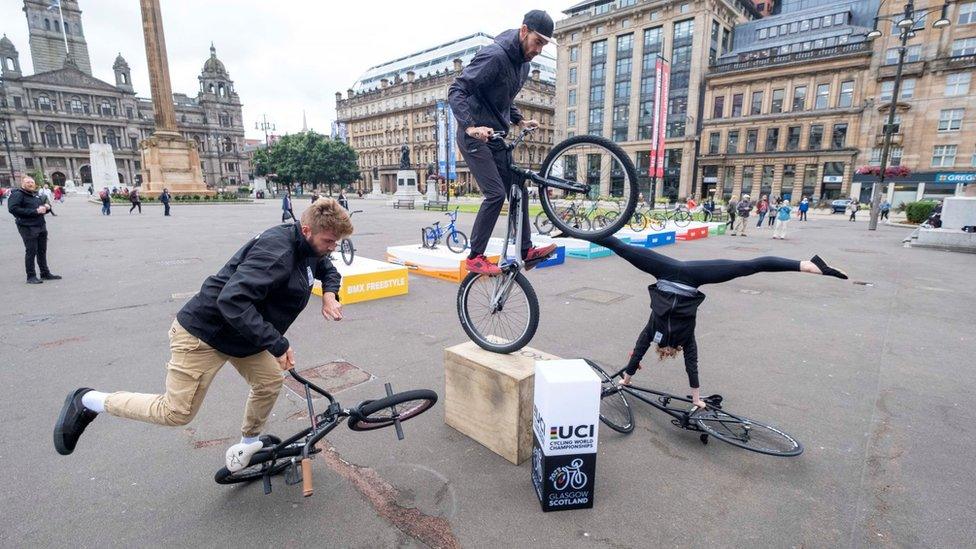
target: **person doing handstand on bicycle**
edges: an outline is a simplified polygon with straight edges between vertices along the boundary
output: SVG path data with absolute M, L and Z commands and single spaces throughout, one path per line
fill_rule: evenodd
M 545 11 L 534 10 L 527 13 L 520 28 L 505 31 L 497 36 L 494 43 L 481 49 L 449 88 L 448 100 L 458 124 L 458 146 L 484 196 L 471 232 L 471 249 L 465 265 L 470 272 L 489 275 L 500 275 L 501 269 L 488 261 L 484 254 L 490 237 L 505 200 L 517 176 L 510 169 L 512 157 L 502 140 L 490 140 L 494 131 L 508 131 L 511 124 L 533 129 L 539 126 L 537 120 L 525 120 L 513 102 L 528 77 L 531 60 L 538 55 L 546 44 L 553 43 L 553 21 Z M 527 269 L 532 268 L 556 249 L 555 243 L 544 247 L 532 247 L 527 195 L 523 190 L 522 240 L 519 244 Z
M 284 334 L 308 303 L 315 277 L 322 281 L 323 292 L 321 314 L 328 320 L 342 320 L 342 310 L 337 298 L 341 277 L 329 258 L 338 241 L 350 235 L 353 229 L 348 212 L 334 200 L 322 198 L 312 204 L 303 214 L 300 222 L 278 225 L 251 239 L 215 274 L 206 279 L 198 293 L 183 306 L 169 330 L 171 357 L 166 369 L 165 394 L 145 394 L 126 392 L 105 393 L 81 387 L 68 394 L 55 426 L 54 445 L 61 455 L 71 454 L 86 426 L 102 412 L 118 417 L 168 426 L 182 426 L 190 422 L 199 410 L 210 384 L 222 366 L 229 361 L 250 385 L 250 393 L 245 407 L 241 441 L 226 451 L 226 466 L 233 472 L 243 469 L 262 446 L 259 435 L 270 414 L 283 382 L 282 372 L 295 364 L 294 351 Z
M 648 286 L 651 299 L 651 314 L 635 345 L 620 384 L 629 386 L 632 376 L 642 367 L 640 363 L 653 341 L 657 346 L 658 359 L 674 358 L 678 352 L 683 352 L 686 371 L 691 389 L 693 404 L 699 408 L 705 408 L 705 402 L 701 399 L 698 372 L 698 350 L 694 334 L 697 310 L 706 297 L 698 288 L 706 284 L 715 284 L 762 272 L 800 272 L 832 276 L 842 279 L 848 278 L 844 272 L 830 267 L 817 254 L 810 261 L 799 261 L 779 257 L 767 256 L 746 260 L 715 260 L 683 261 L 674 259 L 646 248 L 630 245 L 612 236 L 604 239 L 596 240 L 597 244 L 607 247 L 639 269 L 655 277 L 657 282 Z

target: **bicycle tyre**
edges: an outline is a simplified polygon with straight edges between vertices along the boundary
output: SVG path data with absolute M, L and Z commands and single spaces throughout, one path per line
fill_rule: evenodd
M 705 433 L 734 446 L 757 453 L 780 457 L 791 457 L 800 455 L 803 451 L 803 445 L 790 435 L 778 429 L 741 416 L 737 416 L 723 409 L 718 410 L 709 408 L 696 412 L 691 418 L 700 429 Z M 742 428 L 734 429 L 738 426 L 749 425 L 748 429 Z M 754 436 L 757 440 L 752 443 Z
M 514 339 L 504 339 L 492 333 L 484 333 L 486 329 L 475 325 L 471 300 L 486 297 L 490 298 L 491 284 L 503 280 L 503 276 L 492 277 L 476 273 L 469 273 L 460 284 L 457 299 L 457 311 L 463 329 L 470 339 L 482 348 L 491 352 L 506 354 L 519 350 L 531 341 L 538 327 L 539 319 L 539 308 L 538 299 L 531 285 L 521 272 L 515 275 L 514 284 L 518 286 L 525 297 L 527 307 L 525 321 L 521 323 L 516 317 L 515 324 L 525 324 L 515 330 L 521 330 Z M 502 312 L 489 312 L 484 316 L 491 315 L 489 325 L 497 326 L 499 317 L 493 316 Z M 472 292 L 478 293 L 479 298 L 472 298 Z
M 560 219 L 546 189 L 540 189 L 540 202 L 543 210 L 555 226 L 561 230 L 566 236 L 591 240 L 595 240 L 612 235 L 625 225 L 633 214 L 637 205 L 638 191 L 636 169 L 629 157 L 617 144 L 610 140 L 599 136 L 587 135 L 581 135 L 572 137 L 562 141 L 551 149 L 542 163 L 539 172 L 544 177 L 548 174 L 555 161 L 563 151 L 575 145 L 588 144 L 605 149 L 621 167 L 629 182 L 629 188 L 619 216 L 603 229 L 590 231 L 581 231 Z
M 436 231 L 432 227 L 428 226 L 423 229 L 422 236 L 422 247 L 433 249 L 437 243 L 437 238 Z
M 585 231 L 585 234 L 589 234 L 589 233 L 592 228 L 592 223 L 588 217 L 578 214 L 573 216 L 569 222 L 569 225 L 574 227 L 581 231 Z
M 450 251 L 459 254 L 464 252 L 468 247 L 468 237 L 462 232 L 457 231 L 450 233 L 446 236 L 447 245 Z
M 361 402 L 357 411 L 349 417 L 347 424 L 350 429 L 356 431 L 365 431 L 383 428 L 394 425 L 394 420 L 388 416 L 383 416 L 384 412 L 389 412 L 390 408 L 407 403 L 413 404 L 406 408 L 404 412 L 398 412 L 398 418 L 401 423 L 419 415 L 431 408 L 437 401 L 438 397 L 434 391 L 424 389 L 400 392 L 380 399 Z
M 600 421 L 615 431 L 625 434 L 632 432 L 634 428 L 633 412 L 623 391 L 618 390 L 615 381 L 598 365 L 588 360 L 587 362 L 595 372 L 601 380 Z
M 271 459 L 271 450 L 263 449 L 254 454 L 248 467 L 240 471 L 232 473 L 225 467 L 220 468 L 215 474 L 214 479 L 218 484 L 231 484 L 249 482 L 260 479 L 265 473 L 263 466 Z M 275 458 L 275 462 L 271 464 L 272 470 L 271 475 L 277 475 L 284 471 L 290 463 L 290 458 L 301 454 L 301 448 L 297 446 L 291 446 L 282 450 Z M 264 446 L 276 445 L 282 442 L 277 437 L 268 436 Z
M 629 227 L 636 232 L 641 232 L 646 228 L 648 223 L 647 219 L 643 214 L 639 213 L 635 213 L 632 217 L 629 223 Z
M 351 239 L 342 239 L 340 246 L 340 250 L 342 258 L 345 264 L 351 265 L 354 259 L 355 254 L 355 250 L 352 243 Z
M 666 218 L 662 218 L 661 214 L 656 214 L 652 215 L 646 215 L 647 222 L 653 230 L 658 231 L 665 229 L 667 222 Z
M 547 235 L 553 230 L 554 226 L 545 213 L 540 211 L 536 216 L 534 222 L 535 227 L 538 233 L 542 235 Z
M 692 220 L 692 217 L 690 213 L 683 211 L 679 211 L 674 214 L 673 218 L 675 223 L 678 227 L 685 227 L 689 225 Z

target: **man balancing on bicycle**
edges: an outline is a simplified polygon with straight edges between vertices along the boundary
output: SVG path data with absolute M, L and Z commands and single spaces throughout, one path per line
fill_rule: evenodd
M 745 260 L 723 260 L 680 261 L 646 248 L 630 245 L 612 236 L 595 240 L 596 243 L 608 248 L 637 268 L 655 277 L 656 282 L 648 287 L 651 299 L 651 314 L 635 345 L 620 384 L 629 385 L 632 377 L 641 366 L 640 362 L 652 343 L 656 343 L 659 359 L 673 358 L 682 351 L 691 390 L 693 406 L 705 408 L 706 403 L 701 399 L 698 372 L 698 352 L 694 333 L 696 325 L 697 310 L 706 297 L 698 288 L 706 284 L 715 284 L 762 272 L 801 272 L 847 279 L 845 272 L 831 267 L 816 254 L 809 262 L 769 256 Z
M 479 274 L 496 275 L 501 273 L 499 267 L 489 262 L 484 255 L 490 237 L 506 197 L 517 176 L 510 171 L 512 160 L 510 152 L 500 140 L 490 139 L 494 131 L 507 131 L 512 123 L 531 130 L 539 126 L 537 120 L 525 120 L 513 102 L 527 79 L 531 60 L 540 53 L 546 44 L 552 43 L 553 21 L 545 11 L 534 10 L 527 13 L 520 28 L 505 31 L 495 38 L 495 43 L 481 49 L 449 88 L 448 100 L 458 123 L 458 143 L 462 156 L 473 174 L 484 196 L 471 233 L 471 250 L 465 264 L 468 270 Z M 521 253 L 527 269 L 534 267 L 556 249 L 555 244 L 539 248 L 532 247 L 527 206 L 523 211 Z
M 303 214 L 300 222 L 278 225 L 256 236 L 237 251 L 218 273 L 207 278 L 198 293 L 183 306 L 169 330 L 171 358 L 168 364 L 164 394 L 144 394 L 125 392 L 105 393 L 81 387 L 68 394 L 54 429 L 54 445 L 61 455 L 71 454 L 87 425 L 102 411 L 114 416 L 169 426 L 182 426 L 190 422 L 199 410 L 210 384 L 224 363 L 229 361 L 251 387 L 245 410 L 240 443 L 231 446 L 226 455 L 226 467 L 233 472 L 245 468 L 253 454 L 262 447 L 259 435 L 276 401 L 283 381 L 282 372 L 295 364 L 294 352 L 284 333 L 307 305 L 315 277 L 322 281 L 323 293 L 321 314 L 328 320 L 342 320 L 342 310 L 337 298 L 341 277 L 328 258 L 338 241 L 352 233 L 353 229 L 348 213 L 335 200 L 322 198 L 312 204 Z

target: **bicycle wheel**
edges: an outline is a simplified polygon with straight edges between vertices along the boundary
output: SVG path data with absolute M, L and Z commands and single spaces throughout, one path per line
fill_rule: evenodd
M 592 240 L 612 235 L 629 221 L 637 205 L 638 192 L 636 169 L 627 154 L 614 142 L 598 136 L 582 135 L 563 140 L 548 153 L 538 173 L 544 178 L 578 185 L 585 184 L 589 192 L 571 192 L 540 185 L 540 199 L 543 210 L 557 228 L 568 236 Z M 578 211 L 605 213 L 611 206 L 609 200 L 618 200 L 620 204 L 620 215 L 604 228 L 590 227 L 584 230 L 566 222 L 557 215 L 561 207 L 572 201 L 579 203 Z M 600 202 L 601 195 L 610 199 Z M 551 198 L 548 190 L 553 190 Z
M 571 226 L 579 230 L 584 232 L 588 232 L 592 230 L 593 226 L 589 218 L 579 214 L 574 216 L 567 222 L 569 226 Z
M 366 401 L 360 404 L 356 413 L 352 414 L 347 423 L 348 427 L 355 431 L 365 431 L 388 427 L 394 425 L 393 413 L 397 413 L 397 418 L 401 423 L 417 416 L 431 408 L 437 401 L 437 395 L 434 391 L 426 390 L 410 390 L 376 400 Z
M 354 261 L 355 251 L 352 243 L 350 239 L 342 239 L 340 245 L 340 249 L 343 261 L 349 266 Z
M 457 309 L 462 327 L 471 340 L 484 349 L 493 352 L 505 354 L 521 349 L 531 340 L 537 330 L 539 319 L 539 306 L 537 297 L 531 285 L 522 273 L 516 273 L 513 281 L 511 273 L 498 276 L 488 276 L 470 272 L 460 284 L 457 300 Z M 505 291 L 505 295 L 494 306 L 492 303 L 494 294 Z
M 543 212 L 539 212 L 536 216 L 534 222 L 535 227 L 538 233 L 543 235 L 547 235 L 553 230 L 554 226 L 547 215 Z
M 685 211 L 678 211 L 674 213 L 673 219 L 676 225 L 680 227 L 684 227 L 690 224 L 692 217 L 690 213 Z
M 448 234 L 446 238 L 449 250 L 458 254 L 462 253 L 468 246 L 468 237 L 462 232 L 457 231 Z
M 659 231 L 663 230 L 666 226 L 667 222 L 666 218 L 661 214 L 655 214 L 651 215 L 649 214 L 645 216 L 651 228 L 655 231 Z
M 301 447 L 296 445 L 285 448 L 275 456 L 275 460 L 271 462 L 271 451 L 267 449 L 260 450 L 253 455 L 248 467 L 240 471 L 232 473 L 224 466 L 216 472 L 214 479 L 218 484 L 230 484 L 248 482 L 259 479 L 263 476 L 267 468 L 271 467 L 271 475 L 277 475 L 284 471 L 291 462 L 290 458 L 301 454 Z M 276 437 L 269 435 L 265 441 L 265 447 L 276 445 L 282 442 Z
M 621 433 L 629 433 L 634 429 L 633 414 L 624 392 L 619 390 L 615 381 L 598 365 L 590 361 L 586 361 L 601 379 L 601 391 L 600 418 L 603 423 L 612 429 Z
M 646 216 L 640 213 L 635 213 L 631 219 L 629 223 L 629 227 L 633 230 L 637 232 L 644 230 L 647 226 L 648 222 Z
M 800 455 L 803 451 L 802 444 L 788 434 L 773 427 L 759 423 L 750 419 L 732 414 L 724 410 L 717 410 L 709 408 L 695 413 L 691 418 L 702 431 L 732 445 L 755 452 L 773 456 L 788 457 Z
M 435 230 L 431 227 L 425 227 L 422 231 L 422 243 L 423 247 L 428 248 L 434 248 L 437 243 L 437 235 Z

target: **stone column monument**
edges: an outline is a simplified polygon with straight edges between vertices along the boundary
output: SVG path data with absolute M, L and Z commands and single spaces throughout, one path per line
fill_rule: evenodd
M 216 194 L 206 188 L 200 166 L 199 154 L 194 143 L 183 138 L 178 132 L 173 102 L 160 6 L 159 0 L 140 0 L 150 84 L 155 116 L 155 132 L 140 144 L 142 156 L 142 195 L 147 196 L 158 196 L 165 187 L 173 194 Z

